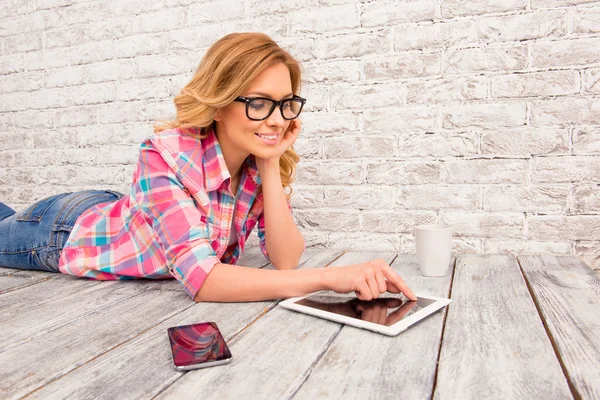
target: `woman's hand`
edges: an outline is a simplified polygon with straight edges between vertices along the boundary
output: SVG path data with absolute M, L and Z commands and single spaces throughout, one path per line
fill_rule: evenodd
M 347 293 L 354 291 L 357 297 L 362 300 L 371 300 L 379 297 L 379 295 L 386 292 L 397 293 L 402 292 L 405 296 L 411 300 L 417 300 L 417 298 L 404 282 L 400 276 L 382 259 L 376 259 L 368 262 L 341 267 L 333 267 L 325 268 L 325 274 L 327 281 L 327 286 L 332 290 L 339 293 Z

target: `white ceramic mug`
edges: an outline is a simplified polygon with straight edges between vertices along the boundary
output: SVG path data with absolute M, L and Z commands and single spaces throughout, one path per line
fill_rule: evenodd
M 415 227 L 416 248 L 420 269 L 423 276 L 445 276 L 448 271 L 451 257 L 452 243 L 452 227 L 443 225 L 423 225 Z

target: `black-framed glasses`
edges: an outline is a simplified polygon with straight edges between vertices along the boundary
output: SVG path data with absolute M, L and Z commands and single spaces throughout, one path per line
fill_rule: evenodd
M 247 97 L 239 96 L 234 101 L 246 103 L 246 114 L 249 119 L 256 121 L 260 121 L 269 117 L 277 106 L 279 106 L 282 117 L 287 120 L 291 120 L 298 117 L 306 101 L 304 98 L 294 95 L 292 98 L 276 101 L 272 99 L 263 97 Z

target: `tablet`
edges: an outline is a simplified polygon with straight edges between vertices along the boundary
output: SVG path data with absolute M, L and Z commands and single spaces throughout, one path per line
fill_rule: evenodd
M 356 297 L 351 297 L 328 291 L 314 293 L 304 296 L 291 298 L 278 303 L 284 308 L 322 318 L 391 336 L 397 335 L 426 317 L 448 305 L 452 300 L 426 295 L 417 295 L 418 301 L 412 301 L 401 295 L 388 295 L 369 301 L 360 300 Z

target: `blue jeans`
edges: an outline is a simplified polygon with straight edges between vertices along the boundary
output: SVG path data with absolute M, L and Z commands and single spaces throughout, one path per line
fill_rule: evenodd
M 17 213 L 11 208 L 0 202 L 0 266 L 21 269 L 59 272 L 58 264 L 61 252 L 77 219 L 83 212 L 100 203 L 116 201 L 124 195 L 120 193 L 108 190 L 90 190 L 56 195 L 44 199 Z

